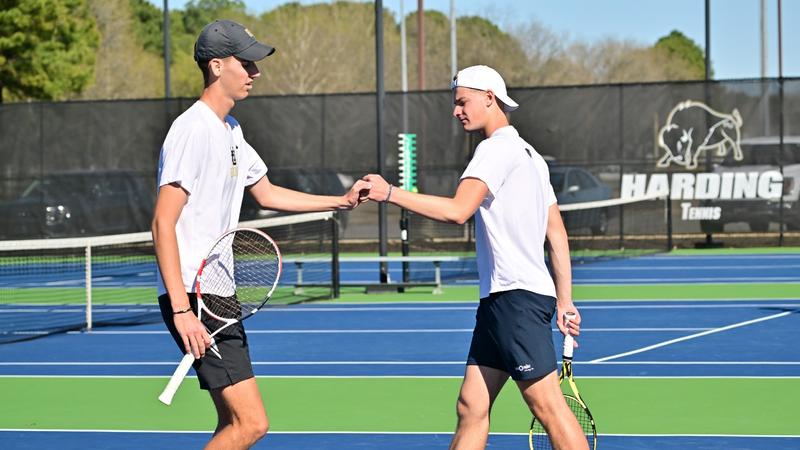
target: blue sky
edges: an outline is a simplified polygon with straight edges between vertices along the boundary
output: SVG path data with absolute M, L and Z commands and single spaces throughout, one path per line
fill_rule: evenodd
M 488 18 L 503 27 L 520 22 L 524 23 L 534 19 L 558 35 L 573 40 L 592 42 L 604 38 L 628 39 L 645 44 L 651 44 L 674 29 L 681 31 L 701 46 L 705 45 L 704 16 L 705 0 L 699 0 L 455 0 L 456 16 L 480 15 Z M 755 78 L 760 76 L 760 0 L 711 0 L 711 57 L 716 79 Z M 800 26 L 800 0 L 782 0 L 783 26 L 783 76 L 800 76 Z M 768 25 L 767 32 L 768 57 L 767 76 L 778 76 L 777 40 L 777 0 L 766 0 Z M 266 12 L 286 2 L 285 0 L 244 0 L 251 14 Z M 451 0 L 424 0 L 425 10 L 435 9 L 449 14 Z M 384 8 L 399 13 L 401 0 L 383 0 Z M 403 0 L 405 14 L 417 10 L 418 0 Z M 186 0 L 169 1 L 170 8 L 182 8 Z M 331 0 L 298 0 L 303 4 L 326 2 Z M 150 0 L 154 4 L 162 6 L 164 1 Z

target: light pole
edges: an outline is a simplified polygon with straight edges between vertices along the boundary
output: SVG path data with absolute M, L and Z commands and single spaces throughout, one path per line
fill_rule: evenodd
M 163 35 L 164 57 L 165 92 L 165 98 L 171 98 L 170 85 L 170 30 L 169 11 L 168 0 L 164 0 L 163 5 Z

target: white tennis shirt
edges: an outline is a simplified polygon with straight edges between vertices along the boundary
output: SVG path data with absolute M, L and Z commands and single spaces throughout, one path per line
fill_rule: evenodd
M 468 166 L 460 178 L 478 178 L 488 186 L 489 194 L 482 202 L 476 214 L 476 240 L 477 262 L 480 281 L 480 298 L 484 298 L 495 292 L 522 289 L 544 295 L 556 297 L 555 286 L 544 260 L 544 246 L 547 227 L 549 207 L 557 201 L 549 179 L 549 171 L 545 161 L 528 143 L 521 138 L 514 126 L 507 126 L 497 130 L 489 137 L 479 144 Z
M 183 281 L 187 292 L 194 292 L 196 275 L 201 262 L 217 238 L 225 231 L 237 226 L 245 187 L 254 184 L 266 174 L 267 167 L 255 150 L 245 141 L 240 124 L 229 114 L 223 122 L 203 101 L 197 101 L 174 121 L 161 148 L 158 173 L 158 187 L 177 182 L 189 195 L 176 226 L 176 231 Z M 167 292 L 158 270 L 158 296 Z

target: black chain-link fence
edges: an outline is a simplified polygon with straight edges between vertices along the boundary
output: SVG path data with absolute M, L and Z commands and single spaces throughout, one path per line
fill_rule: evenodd
M 800 78 L 754 80 L 510 89 L 510 95 L 522 105 L 509 117 L 524 138 L 549 159 L 560 204 L 669 194 L 672 202 L 658 201 L 602 208 L 589 219 L 568 220 L 571 236 L 590 245 L 685 245 L 712 237 L 743 245 L 797 245 L 800 240 Z M 0 106 L 0 239 L 110 234 L 147 230 L 152 212 L 159 148 L 173 119 L 193 103 L 192 99 L 6 104 Z M 252 97 L 238 104 L 231 113 L 242 123 L 245 136 L 273 171 L 275 181 L 288 187 L 326 194 L 340 193 L 356 178 L 377 170 L 375 94 Z M 390 93 L 386 96 L 385 157 L 386 179 L 397 183 L 397 133 L 417 134 L 418 184 L 421 192 L 451 196 L 480 136 L 467 135 L 452 117 L 452 99 L 450 91 Z M 410 236 L 413 248 L 471 248 L 471 226 L 443 225 L 412 215 Z M 342 242 L 377 249 L 377 207 L 368 204 L 350 213 L 342 232 Z M 393 243 L 399 240 L 399 210 L 389 207 L 389 236 Z M 247 206 L 245 215 L 259 215 Z

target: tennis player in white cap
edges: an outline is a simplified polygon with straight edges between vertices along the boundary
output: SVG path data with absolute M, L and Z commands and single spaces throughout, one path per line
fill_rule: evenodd
M 458 424 L 450 449 L 484 449 L 488 438 L 490 409 L 509 376 L 515 381 L 525 402 L 547 430 L 556 449 L 588 449 L 588 444 L 576 419 L 566 404 L 559 386 L 551 327 L 553 315 L 560 318 L 568 311 L 577 315 L 568 323 L 556 320 L 561 333 L 580 334 L 580 316 L 572 301 L 570 260 L 567 236 L 549 179 L 549 171 L 544 160 L 509 123 L 506 113 L 520 107 L 508 94 L 504 80 L 498 72 L 484 64 L 460 70 L 453 80 L 454 116 L 468 132 L 483 132 L 486 138 L 478 146 L 452 198 L 413 193 L 391 185 L 378 175 L 371 174 L 364 177 L 371 185 L 369 200 L 389 202 L 440 222 L 463 224 L 476 214 L 476 246 L 480 285 L 480 301 L 463 381 L 457 403 Z M 549 249 L 552 273 L 547 268 L 544 257 L 545 246 Z

